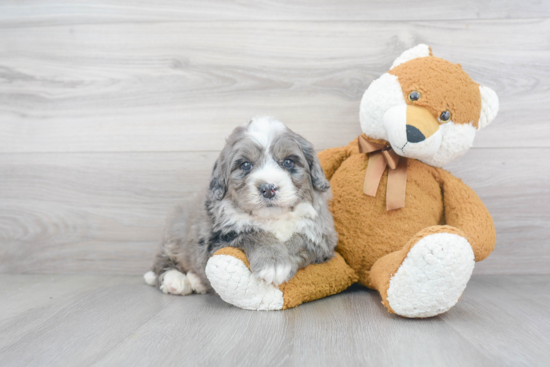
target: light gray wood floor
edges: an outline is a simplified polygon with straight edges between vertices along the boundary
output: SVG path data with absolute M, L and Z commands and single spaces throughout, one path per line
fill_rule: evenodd
M 460 301 L 449 313 L 433 318 L 421 320 L 404 319 L 386 312 L 377 293 L 360 287 L 355 287 L 341 294 L 284 311 L 262 312 L 241 310 L 226 304 L 215 295 L 169 296 L 143 283 L 140 277 L 118 276 L 2 275 L 0 287 L 0 362 L 2 366 L 214 366 L 390 366 L 547 366 L 550 360 L 550 275 L 484 275 L 474 276 Z

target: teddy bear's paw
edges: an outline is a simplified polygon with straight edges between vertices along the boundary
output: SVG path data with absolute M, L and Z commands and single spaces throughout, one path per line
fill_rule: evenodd
M 284 304 L 283 293 L 275 286 L 266 282 L 253 274 L 242 261 L 230 255 L 215 255 L 209 259 L 206 268 L 206 274 L 213 288 L 224 301 L 237 307 L 250 310 L 281 310 Z
M 162 283 L 159 289 L 164 293 L 168 294 L 181 295 L 186 295 L 191 294 L 193 290 L 191 284 L 185 275 L 177 270 L 170 270 L 164 273 Z
M 475 262 L 474 254 L 470 244 L 465 238 L 455 234 L 445 233 L 436 233 L 423 238 L 414 245 L 397 271 L 391 278 L 387 294 L 387 299 L 391 308 L 399 315 L 412 318 L 418 318 L 429 317 L 441 314 L 447 311 L 457 303 L 463 292 L 472 273 Z

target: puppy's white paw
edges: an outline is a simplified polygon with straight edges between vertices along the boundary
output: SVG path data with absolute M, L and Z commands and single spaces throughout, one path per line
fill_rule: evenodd
M 194 292 L 199 294 L 203 294 L 207 292 L 207 288 L 202 282 L 198 275 L 195 274 L 191 272 L 188 272 L 186 276 Z
M 258 271 L 256 275 L 260 278 L 264 280 L 269 284 L 271 283 L 277 286 L 288 280 L 289 275 L 291 271 L 291 264 L 273 264 L 269 265 Z
M 149 271 L 143 275 L 145 281 L 148 285 L 155 286 L 157 281 L 157 278 L 154 272 L 152 271 Z
M 192 293 L 192 288 L 190 283 L 186 276 L 177 270 L 170 270 L 165 272 L 160 290 L 164 293 L 168 294 L 181 295 L 187 295 Z

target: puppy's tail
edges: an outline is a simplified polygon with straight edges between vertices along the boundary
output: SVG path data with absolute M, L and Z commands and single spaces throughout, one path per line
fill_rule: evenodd
M 145 281 L 148 285 L 155 286 L 157 285 L 157 277 L 153 271 L 148 271 L 143 276 Z

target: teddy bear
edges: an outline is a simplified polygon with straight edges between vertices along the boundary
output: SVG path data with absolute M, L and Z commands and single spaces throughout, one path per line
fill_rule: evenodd
M 444 313 L 456 304 L 464 291 L 473 271 L 475 262 L 485 259 L 494 249 L 496 234 L 491 215 L 472 189 L 441 167 L 458 158 L 471 148 L 477 131 L 493 121 L 499 109 L 499 99 L 494 91 L 473 81 L 461 66 L 434 56 L 430 47 L 421 44 L 406 51 L 396 59 L 388 72 L 372 82 L 364 94 L 360 106 L 360 123 L 363 134 L 344 147 L 327 149 L 318 154 L 323 170 L 330 183 L 333 196 L 330 205 L 339 239 L 335 257 L 327 262 L 308 266 L 298 271 L 292 279 L 278 287 L 264 282 L 251 273 L 245 254 L 238 249 L 227 247 L 219 250 L 208 261 L 206 272 L 214 290 L 227 302 L 241 308 L 257 310 L 282 310 L 343 291 L 355 282 L 379 292 L 383 304 L 389 312 L 408 318 L 426 318 Z

